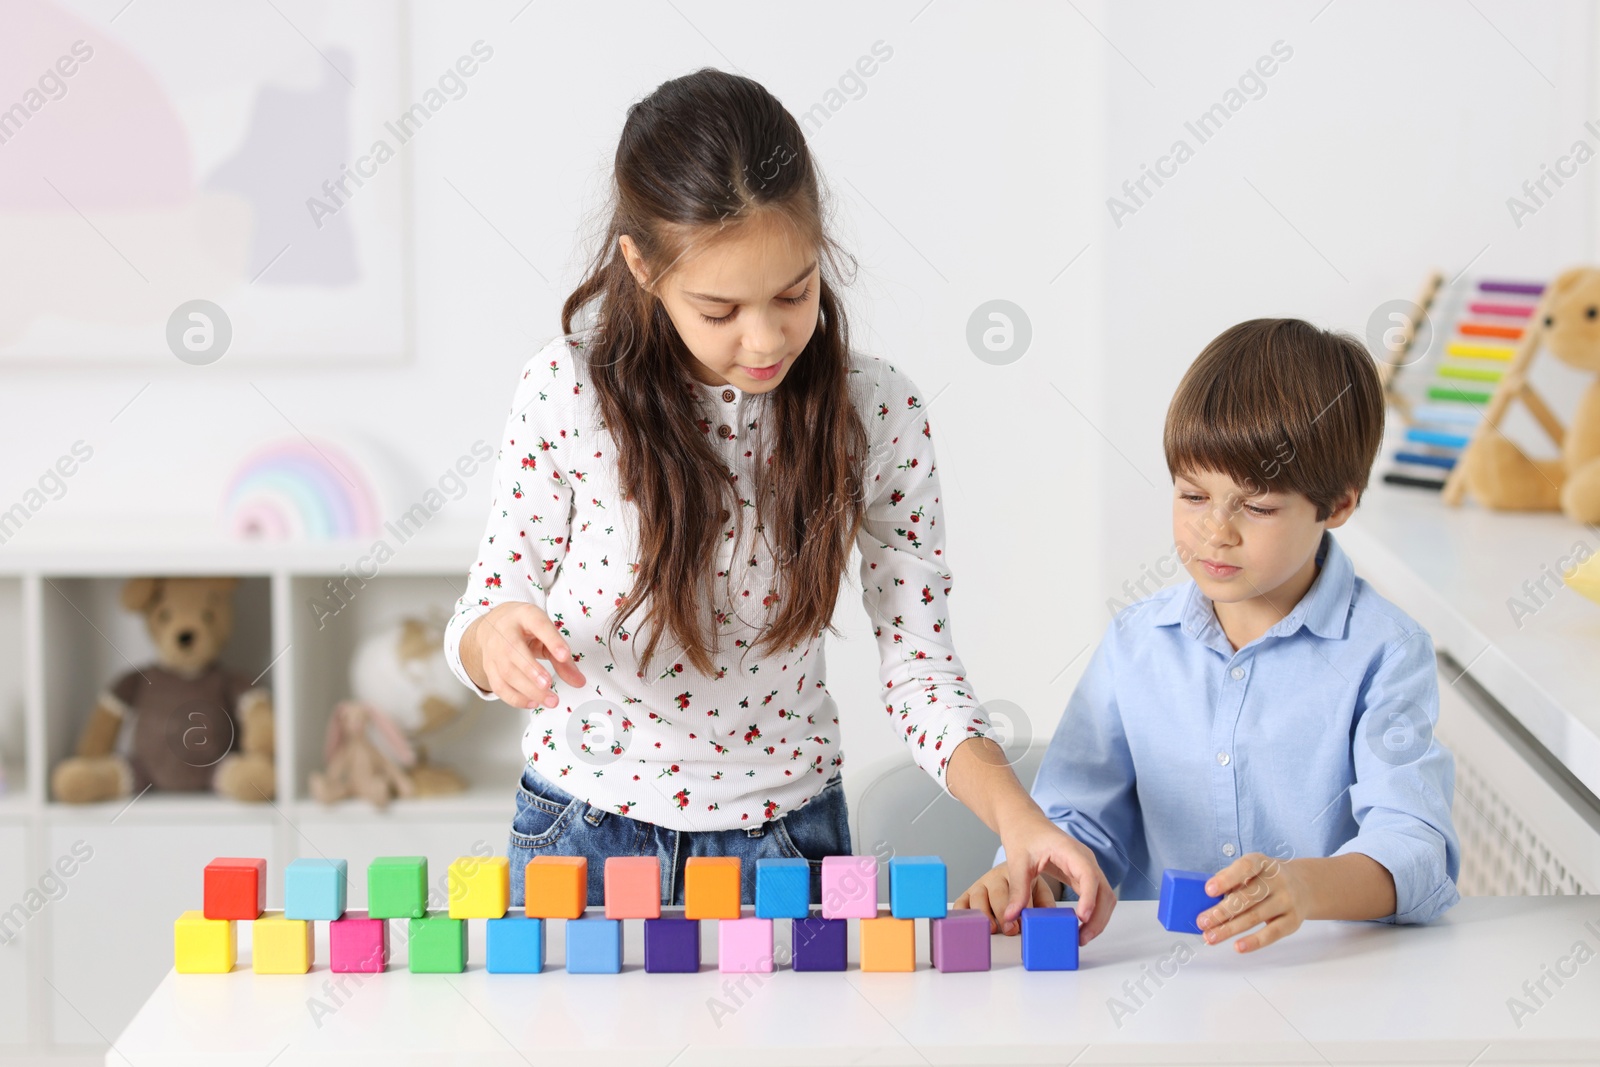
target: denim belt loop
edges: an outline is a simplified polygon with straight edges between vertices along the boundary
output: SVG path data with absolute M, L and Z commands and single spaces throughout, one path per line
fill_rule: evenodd
M 756 839 L 763 837 L 765 832 L 764 825 L 746 828 L 746 832 L 747 838 Z
M 603 809 L 590 805 L 585 804 L 586 811 L 583 817 L 588 824 L 593 827 L 598 827 L 605 819 L 609 813 Z

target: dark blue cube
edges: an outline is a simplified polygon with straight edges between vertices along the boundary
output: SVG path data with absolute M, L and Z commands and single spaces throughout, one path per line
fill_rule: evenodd
M 794 920 L 791 940 L 792 956 L 791 966 L 794 971 L 845 971 L 847 967 L 848 919 L 825 919 L 817 916 Z
M 700 967 L 700 921 L 680 918 L 644 919 L 644 968 L 647 973 L 697 973 Z
M 1210 875 L 1198 872 L 1172 869 L 1166 869 L 1163 873 L 1157 916 L 1163 927 L 1172 932 L 1197 934 L 1201 933 L 1196 921 L 1199 914 L 1221 902 L 1223 897 L 1206 895 L 1204 886 Z
M 1079 951 L 1079 922 L 1075 911 L 1069 907 L 1051 907 L 1047 908 L 1024 908 L 1021 915 L 1022 960 L 1025 969 L 1031 971 L 1078 969 Z

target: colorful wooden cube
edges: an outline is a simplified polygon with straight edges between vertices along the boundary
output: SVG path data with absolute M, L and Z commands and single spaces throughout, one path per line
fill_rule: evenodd
M 312 968 L 314 954 L 312 921 L 288 919 L 280 912 L 269 912 L 252 922 L 252 970 L 259 974 L 305 974 Z
M 587 859 L 583 857 L 557 856 L 535 856 L 527 865 L 525 871 L 525 915 L 531 918 L 579 919 L 584 913 L 587 900 Z
M 948 908 L 947 876 L 945 863 L 939 858 L 931 856 L 892 857 L 888 862 L 889 876 L 890 908 L 893 917 L 909 919 L 922 918 L 934 919 L 944 917 Z
M 505 916 L 509 905 L 509 859 L 503 856 L 480 857 L 470 856 L 456 859 L 448 869 L 448 915 L 453 918 L 497 919 Z
M 902 972 L 915 970 L 915 920 L 882 915 L 860 921 L 860 964 L 862 972 Z
M 657 919 L 661 913 L 661 874 L 659 858 L 655 856 L 607 857 L 604 870 L 605 916 L 612 919 Z
M 718 971 L 725 973 L 767 973 L 774 969 L 774 944 L 773 921 L 769 919 L 751 917 L 718 920 Z
M 408 968 L 411 973 L 461 973 L 467 968 L 467 926 L 465 920 L 434 912 L 408 921 Z
M 544 919 L 513 915 L 489 919 L 486 925 L 486 970 L 491 973 L 541 973 L 545 966 L 547 944 Z
M 1024 908 L 1021 914 L 1022 959 L 1024 969 L 1032 971 L 1078 969 L 1079 953 L 1079 919 L 1072 907 L 1047 907 L 1043 908 Z
M 807 860 L 796 858 L 763 858 L 756 861 L 755 876 L 755 914 L 757 918 L 776 919 L 788 918 L 793 919 L 805 918 L 809 915 L 810 899 L 810 866 Z
M 877 872 L 878 862 L 875 856 L 830 856 L 823 859 L 821 877 L 821 913 L 824 918 L 849 918 L 872 919 L 877 917 Z
M 259 858 L 217 858 L 205 866 L 203 880 L 203 914 L 206 919 L 256 920 L 265 910 L 266 892 L 266 861 Z
M 990 920 L 985 913 L 972 909 L 950 909 L 943 918 L 932 919 L 930 923 L 930 937 L 933 966 L 942 973 L 984 971 L 991 970 L 991 943 Z
M 178 973 L 229 973 L 237 961 L 237 929 L 234 920 L 207 919 L 201 910 L 184 911 L 174 923 L 174 954 L 175 968 Z
M 564 927 L 566 962 L 566 969 L 569 973 L 612 974 L 620 973 L 622 966 L 622 926 L 620 920 L 593 917 L 568 920 Z
M 685 905 L 684 918 L 731 920 L 740 918 L 741 896 L 741 862 L 738 856 L 726 857 L 690 856 L 685 863 Z
M 678 918 L 656 918 L 644 920 L 644 968 L 647 973 L 697 973 L 700 967 L 700 921 Z
M 427 914 L 427 859 L 419 856 L 376 857 L 368 866 L 368 916 L 381 919 L 396 918 L 419 919 Z
M 292 861 L 285 870 L 285 917 L 292 919 L 315 920 L 337 920 L 346 911 L 347 897 L 347 860 L 302 857 Z
M 1158 909 L 1158 918 L 1162 926 L 1173 932 L 1197 934 L 1201 933 L 1196 921 L 1200 913 L 1220 903 L 1224 897 L 1208 895 L 1203 888 L 1210 876 L 1205 873 L 1167 868 L 1163 873 Z
M 814 916 L 793 921 L 791 941 L 791 968 L 796 971 L 846 971 L 848 966 L 848 921 L 841 919 L 829 919 Z
M 381 973 L 386 970 L 389 956 L 387 920 L 373 918 L 363 911 L 346 911 L 342 917 L 330 921 L 328 926 L 329 940 L 330 971 L 340 973 Z

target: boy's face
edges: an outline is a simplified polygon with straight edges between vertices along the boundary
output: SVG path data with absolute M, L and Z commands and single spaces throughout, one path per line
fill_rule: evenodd
M 1316 518 L 1316 506 L 1301 493 L 1290 491 L 1252 493 L 1236 484 L 1230 476 L 1212 471 L 1197 471 L 1174 476 L 1173 536 L 1188 573 L 1215 605 L 1250 605 L 1265 608 L 1280 616 L 1288 613 L 1309 588 L 1316 574 L 1315 556 L 1323 530 L 1343 525 L 1355 508 L 1357 492 L 1350 489 L 1324 521 Z
M 787 238 L 786 231 L 754 219 L 730 235 L 720 235 L 714 243 L 697 252 L 694 248 L 669 270 L 656 293 L 695 361 L 696 378 L 709 385 L 732 384 L 744 392 L 763 393 L 777 388 L 817 328 L 820 307 L 818 262 L 815 252 Z M 619 241 L 636 278 L 645 279 L 644 267 L 632 239 L 624 234 Z

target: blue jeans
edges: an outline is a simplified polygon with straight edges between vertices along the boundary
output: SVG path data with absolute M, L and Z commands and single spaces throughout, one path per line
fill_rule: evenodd
M 612 856 L 656 856 L 660 859 L 663 904 L 681 906 L 684 901 L 684 865 L 690 856 L 738 856 L 741 860 L 741 899 L 744 904 L 754 904 L 755 860 L 778 857 L 807 859 L 810 868 L 812 904 L 821 903 L 821 861 L 828 855 L 850 855 L 851 843 L 842 777 L 836 774 L 805 806 L 757 826 L 720 831 L 677 831 L 602 810 L 572 796 L 527 765 L 517 791 L 517 811 L 512 824 L 508 848 L 512 906 L 519 909 L 524 905 L 525 867 L 534 856 L 585 856 L 588 860 L 588 906 L 604 905 L 604 860 Z

